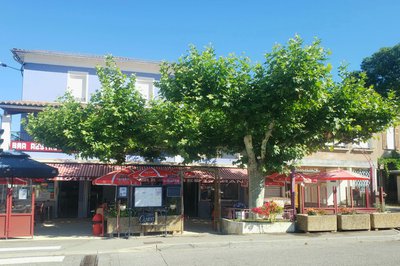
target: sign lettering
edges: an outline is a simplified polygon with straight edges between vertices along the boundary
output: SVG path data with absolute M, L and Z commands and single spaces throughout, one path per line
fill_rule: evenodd
M 10 149 L 15 150 L 23 151 L 38 152 L 62 152 L 62 151 L 56 148 L 53 148 L 47 147 L 39 143 L 34 142 L 20 141 L 11 141 L 10 145 Z

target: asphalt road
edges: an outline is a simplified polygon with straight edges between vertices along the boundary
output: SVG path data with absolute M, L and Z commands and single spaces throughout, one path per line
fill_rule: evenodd
M 207 234 L 195 236 L 141 237 L 133 237 L 129 239 L 58 239 L 37 241 L 33 240 L 0 240 L 0 265 L 91 265 L 97 260 L 99 265 L 236 265 L 337 265 L 400 265 L 400 232 L 396 230 L 380 231 L 339 233 L 254 235 L 240 236 Z

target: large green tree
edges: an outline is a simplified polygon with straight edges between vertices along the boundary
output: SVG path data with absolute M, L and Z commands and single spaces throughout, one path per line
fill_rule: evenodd
M 165 126 L 169 143 L 188 161 L 215 157 L 220 151 L 242 154 L 241 162 L 247 166 L 249 177 L 249 207 L 261 206 L 264 198 L 264 177 L 266 173 L 287 167 L 308 154 L 321 148 L 328 142 L 350 142 L 355 139 L 366 140 L 374 133 L 382 130 L 395 118 L 396 108 L 392 99 L 384 99 L 374 91 L 366 86 L 362 75 L 358 77 L 351 76 L 342 71 L 342 82 L 333 82 L 330 65 L 326 63 L 328 53 L 317 40 L 305 47 L 301 38 L 296 36 L 285 46 L 275 46 L 271 53 L 265 54 L 265 63 L 252 65 L 248 58 L 231 55 L 224 57 L 217 57 L 213 48 L 209 47 L 201 52 L 194 47 L 176 62 L 163 64 L 161 68 L 162 77 L 158 85 L 164 101 L 159 109 L 163 109 L 164 116 L 159 116 Z
M 106 57 L 106 67 L 98 67 L 97 72 L 102 88 L 94 93 L 87 104 L 82 104 L 78 102 L 68 93 L 59 99 L 58 107 L 49 107 L 36 115 L 31 114 L 26 125 L 27 132 L 33 136 L 35 140 L 48 146 L 58 148 L 69 154 L 77 154 L 84 158 L 97 158 L 103 161 L 109 161 L 114 160 L 119 163 L 124 162 L 127 155 L 142 155 L 150 159 L 159 157 L 162 151 L 162 139 L 161 135 L 163 131 L 158 128 L 159 124 L 151 121 L 158 119 L 151 113 L 152 109 L 147 107 L 144 99 L 135 87 L 135 75 L 129 76 L 122 73 L 112 58 Z
M 396 46 L 382 48 L 378 51 L 370 56 L 363 59 L 361 66 L 362 71 L 366 72 L 367 78 L 367 85 L 373 85 L 375 90 L 382 95 L 386 96 L 390 91 L 394 91 L 399 98 L 400 96 L 400 44 L 394 45 Z

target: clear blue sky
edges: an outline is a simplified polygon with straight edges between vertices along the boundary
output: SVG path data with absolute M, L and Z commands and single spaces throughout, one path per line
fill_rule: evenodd
M 226 55 L 231 52 L 238 54 L 244 53 L 254 61 L 262 61 L 264 53 L 270 51 L 275 43 L 284 43 L 297 33 L 308 43 L 315 37 L 321 38 L 323 46 L 332 50 L 331 61 L 335 69 L 344 61 L 350 64 L 349 69 L 358 69 L 363 58 L 368 56 L 382 47 L 392 46 L 400 42 L 400 0 L 338 0 L 334 1 L 312 0 L 292 0 L 278 1 L 274 0 L 254 1 L 214 0 L 190 1 L 136 1 L 132 0 L 60 1 L 2 0 L 0 7 L 0 61 L 15 67 L 20 67 L 13 59 L 9 50 L 13 48 L 48 50 L 101 55 L 105 54 L 151 60 L 175 60 L 187 50 L 189 43 L 201 47 L 211 43 L 219 55 Z M 8 68 L 0 68 L 0 100 L 18 100 L 21 96 L 22 78 L 18 72 Z

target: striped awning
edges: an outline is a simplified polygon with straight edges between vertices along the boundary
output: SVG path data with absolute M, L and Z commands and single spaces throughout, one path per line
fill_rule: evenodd
M 151 167 L 168 170 L 170 170 L 190 172 L 190 174 L 185 174 L 185 182 L 192 182 L 213 183 L 216 178 L 216 174 L 217 172 L 221 183 L 238 183 L 242 186 L 248 186 L 248 178 L 246 169 L 234 168 L 213 167 L 211 168 L 201 167 L 203 168 L 196 167 L 194 168 L 177 166 L 131 165 L 117 165 L 107 164 L 85 163 L 46 163 L 49 165 L 58 168 L 59 174 L 52 180 L 59 181 L 90 181 L 113 171 L 118 171 L 130 166 L 133 171 L 138 170 L 142 170 Z

